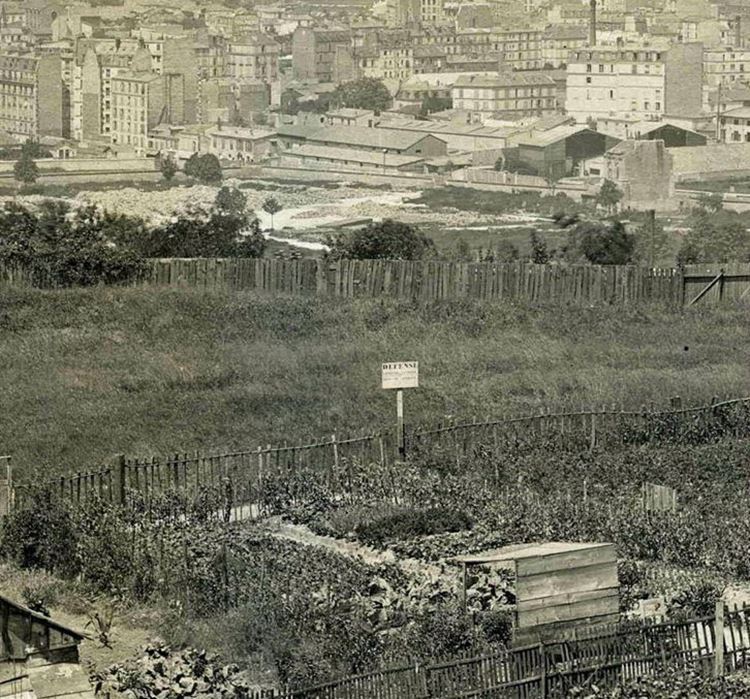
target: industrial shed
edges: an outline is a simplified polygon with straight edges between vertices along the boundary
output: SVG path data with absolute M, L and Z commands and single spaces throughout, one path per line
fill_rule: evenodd
M 677 125 L 666 122 L 659 123 L 649 122 L 640 122 L 631 126 L 630 130 L 633 138 L 639 140 L 662 140 L 667 148 L 695 146 L 703 146 L 707 144 L 707 139 L 704 135 Z
M 0 696 L 4 699 L 94 699 L 94 694 L 85 671 L 79 664 L 78 644 L 85 638 L 83 634 L 14 602 L 0 594 Z
M 573 174 L 578 166 L 588 160 L 599 157 L 619 142 L 619 139 L 582 126 L 564 125 L 542 132 L 533 132 L 511 137 L 515 147 L 507 149 L 505 158 L 509 170 L 522 166 L 532 174 L 558 179 Z

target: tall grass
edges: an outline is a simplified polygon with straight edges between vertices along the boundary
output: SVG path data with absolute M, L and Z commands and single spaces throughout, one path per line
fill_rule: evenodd
M 687 401 L 750 393 L 750 326 L 747 308 L 703 309 L 677 314 L 653 308 L 574 308 L 459 302 L 420 306 L 407 303 L 275 297 L 188 290 L 99 288 L 50 292 L 2 289 L 0 299 L 0 392 L 4 416 L 0 423 L 0 451 L 12 454 L 19 470 L 39 469 L 48 474 L 79 469 L 109 460 L 116 452 L 138 455 L 253 446 L 392 424 L 395 396 L 379 388 L 381 361 L 419 360 L 422 386 L 406 394 L 406 423 L 433 423 L 451 416 L 470 417 L 534 411 L 543 406 L 663 403 L 673 394 Z

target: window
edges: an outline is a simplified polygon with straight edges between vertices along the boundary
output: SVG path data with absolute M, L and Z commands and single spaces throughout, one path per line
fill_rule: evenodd
M 591 84 L 592 80 L 592 78 L 587 76 L 586 81 L 587 84 Z
M 592 73 L 592 66 L 591 64 L 587 64 L 586 68 L 586 72 L 590 73 L 591 71 Z
M 609 97 L 610 99 L 614 99 L 615 96 L 614 91 L 615 90 L 610 90 L 609 93 Z

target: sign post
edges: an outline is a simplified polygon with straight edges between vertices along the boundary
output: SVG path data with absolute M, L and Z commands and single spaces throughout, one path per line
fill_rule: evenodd
M 403 388 L 418 388 L 418 362 L 392 362 L 382 364 L 382 388 L 386 390 L 396 390 L 397 434 L 397 453 L 400 458 L 404 458 L 405 454 L 404 421 Z

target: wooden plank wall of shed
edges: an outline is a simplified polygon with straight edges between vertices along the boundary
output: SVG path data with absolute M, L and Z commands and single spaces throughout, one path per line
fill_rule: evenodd
M 619 594 L 616 552 L 612 545 L 517 560 L 517 627 L 521 629 L 577 621 L 584 619 L 606 619 L 608 624 L 619 611 Z

